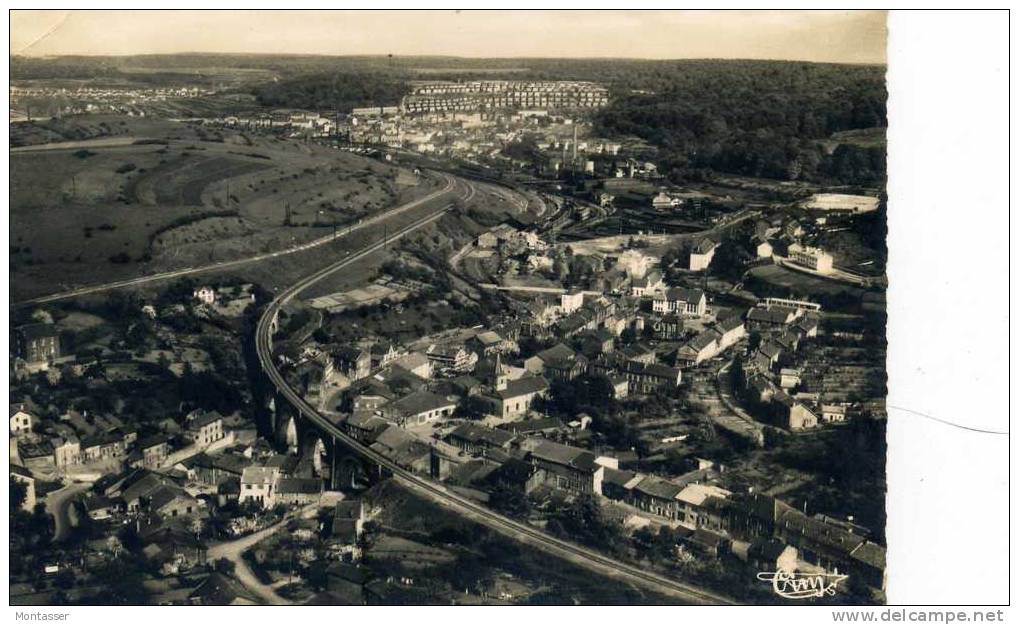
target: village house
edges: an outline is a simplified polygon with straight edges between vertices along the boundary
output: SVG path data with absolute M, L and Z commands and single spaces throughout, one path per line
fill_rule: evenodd
M 197 445 L 205 447 L 224 438 L 223 417 L 216 411 L 195 411 L 188 415 L 186 428 L 184 434 L 187 439 Z
M 10 435 L 16 437 L 20 435 L 30 433 L 32 429 L 34 417 L 31 413 L 26 410 L 25 404 L 10 404 Z
M 662 191 L 657 195 L 652 198 L 651 203 L 652 207 L 656 210 L 661 211 L 669 210 L 679 206 L 683 203 L 680 198 L 676 198 L 669 196 L 666 192 Z
M 692 528 L 707 527 L 719 529 L 722 523 L 718 509 L 714 504 L 713 499 L 725 499 L 731 494 L 729 491 L 713 485 L 694 483 L 686 486 L 676 496 L 679 506 L 677 519 Z
M 655 476 L 646 476 L 635 485 L 630 492 L 632 499 L 632 504 L 639 509 L 670 520 L 675 520 L 679 519 L 680 503 L 677 499 L 677 495 L 683 490 L 682 486 Z
M 581 375 L 586 371 L 587 359 L 561 342 L 554 346 L 540 352 L 534 356 L 525 360 L 524 367 L 527 371 L 535 375 L 544 375 L 549 378 L 570 381 Z
M 11 463 L 9 471 L 10 476 L 10 480 L 20 483 L 25 487 L 25 498 L 20 508 L 27 512 L 32 512 L 37 502 L 35 483 L 35 479 L 32 474 L 27 468 Z
M 752 242 L 757 258 L 761 259 L 770 258 L 773 256 L 774 250 L 773 246 L 767 239 L 759 238 L 755 238 Z
M 60 344 L 58 331 L 55 325 L 51 323 L 33 323 L 18 327 L 15 332 L 16 350 L 18 355 L 31 365 L 50 362 L 60 357 Z
M 428 391 L 417 391 L 397 400 L 390 402 L 382 407 L 380 412 L 383 417 L 402 426 L 417 425 L 435 421 L 440 418 L 452 416 L 456 406 L 456 401 Z
M 82 457 L 87 462 L 94 462 L 109 459 L 119 458 L 127 454 L 126 445 L 123 436 L 112 432 L 105 432 L 87 437 L 81 442 Z
M 59 470 L 64 470 L 81 462 L 81 444 L 79 438 L 73 436 L 57 437 L 51 440 L 54 452 L 54 459 L 55 467 Z
M 790 368 L 782 368 L 779 373 L 780 379 L 779 386 L 784 390 L 792 389 L 799 385 L 801 380 L 799 370 Z
M 240 481 L 241 488 L 238 502 L 242 504 L 251 501 L 265 508 L 273 508 L 277 502 L 275 497 L 277 484 L 280 478 L 281 472 L 278 468 L 262 466 L 251 466 L 244 469 Z
M 322 492 L 323 484 L 321 480 L 313 478 L 281 477 L 277 483 L 275 495 L 275 503 L 296 506 L 302 506 L 319 501 Z
M 601 495 L 605 467 L 597 463 L 595 455 L 590 451 L 545 440 L 532 441 L 528 440 L 529 460 L 537 471 L 537 477 L 542 483 L 557 489 L 596 495 Z
M 483 358 L 501 351 L 506 348 L 506 341 L 496 332 L 489 330 L 485 330 L 480 332 L 466 341 L 465 347 L 477 354 L 479 358 Z
M 842 404 L 825 404 L 821 406 L 822 420 L 827 423 L 842 423 L 846 421 L 846 415 L 847 413 L 846 406 Z
M 715 324 L 714 328 L 722 335 L 718 339 L 719 351 L 723 351 L 735 344 L 740 340 L 747 336 L 746 326 L 740 314 L 733 314 Z
M 419 352 L 411 352 L 395 359 L 392 363 L 394 366 L 402 368 L 424 379 L 431 379 L 432 371 L 431 362 L 426 354 Z
M 453 430 L 447 437 L 449 443 L 469 454 L 478 455 L 490 449 L 508 449 L 515 436 L 503 430 L 490 428 L 473 423 L 463 423 Z
M 662 316 L 653 318 L 649 321 L 645 321 L 645 328 L 649 324 L 655 340 L 670 341 L 679 338 L 683 335 L 684 324 L 681 316 L 674 313 L 670 313 Z
M 371 368 L 376 369 L 384 367 L 388 365 L 400 356 L 400 352 L 394 344 L 387 342 L 379 342 L 372 345 L 370 349 L 371 359 Z
M 240 480 L 245 468 L 252 464 L 249 459 L 239 455 L 231 454 L 223 454 L 209 455 L 205 453 L 200 453 L 187 459 L 176 465 L 186 472 L 189 480 L 208 486 L 216 486 L 230 479 Z
M 682 376 L 682 372 L 678 369 L 657 363 L 648 364 L 636 361 L 622 361 L 618 366 L 618 372 L 627 379 L 628 387 L 628 394 L 645 395 L 668 391 L 680 385 Z
M 344 420 L 341 425 L 346 433 L 359 442 L 369 444 L 374 441 L 378 434 L 391 425 L 386 420 L 376 415 L 372 412 L 356 412 Z
M 774 395 L 773 401 L 777 408 L 776 416 L 779 426 L 792 431 L 796 431 L 813 428 L 818 425 L 818 420 L 816 415 L 802 403 L 794 399 L 782 390 L 777 390 Z
M 402 467 L 412 471 L 426 473 L 431 469 L 431 448 L 405 429 L 391 425 L 382 431 L 370 445 L 371 449 L 381 454 Z
M 751 330 L 770 330 L 790 324 L 797 319 L 800 313 L 797 309 L 776 307 L 768 308 L 755 307 L 749 310 L 747 314 L 747 323 Z
M 170 447 L 168 439 L 165 435 L 157 435 L 142 440 L 137 447 L 141 455 L 141 466 L 147 469 L 155 469 L 161 466 L 165 462 L 169 455 L 170 451 Z
M 661 272 L 657 270 L 650 270 L 642 277 L 632 279 L 631 284 L 630 294 L 635 297 L 648 297 L 653 296 L 666 288 Z
M 330 549 L 342 557 L 348 556 L 352 560 L 360 560 L 360 544 L 364 531 L 364 525 L 367 520 L 363 502 L 358 499 L 341 501 L 336 504 L 329 528 Z
M 353 382 L 369 376 L 371 369 L 371 354 L 369 350 L 349 345 L 335 345 L 330 348 L 330 358 L 334 370 Z
M 463 345 L 453 344 L 431 344 L 426 352 L 427 358 L 431 361 L 433 370 L 456 372 L 469 372 L 477 360 L 477 355 L 465 349 Z
M 357 412 L 374 411 L 380 408 L 397 397 L 396 393 L 387 385 L 374 377 L 369 377 L 358 382 L 345 392 L 346 400 L 344 409 L 351 412 Z
M 199 515 L 204 512 L 203 506 L 200 501 L 190 495 L 178 486 L 170 484 L 164 484 L 149 493 L 147 497 L 148 511 L 164 518 L 170 518 Z
M 690 271 L 704 271 L 709 267 L 716 251 L 720 243 L 706 237 L 699 240 L 697 244 L 691 249 L 688 267 Z
M 789 246 L 788 250 L 790 259 L 796 264 L 821 274 L 829 274 L 833 272 L 833 256 L 822 249 L 814 247 L 804 246 L 798 244 L 794 244 Z
M 707 328 L 681 347 L 676 350 L 676 361 L 697 364 L 714 357 L 720 352 L 719 340 L 722 338 L 722 334 L 713 328 Z
M 210 286 L 206 285 L 200 287 L 193 292 L 194 299 L 203 304 L 212 306 L 215 302 L 216 298 L 216 291 Z
M 653 311 L 660 314 L 669 313 L 675 313 L 683 316 L 694 317 L 704 316 L 707 309 L 707 300 L 704 291 L 697 289 L 690 289 L 679 287 L 673 287 L 655 295 L 652 304 Z

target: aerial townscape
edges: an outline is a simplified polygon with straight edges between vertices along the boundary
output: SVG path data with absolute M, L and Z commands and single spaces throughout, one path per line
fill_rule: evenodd
M 886 235 L 884 65 L 783 62 L 179 54 L 112 57 L 12 56 L 10 102 L 10 601 L 16 605 L 772 604 L 788 602 L 757 574 L 774 570 L 838 580 L 836 591 L 810 602 L 880 604 L 885 601 Z

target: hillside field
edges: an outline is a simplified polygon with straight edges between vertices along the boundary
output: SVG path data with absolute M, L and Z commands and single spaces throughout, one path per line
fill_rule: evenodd
M 274 251 L 322 236 L 343 225 L 424 195 L 439 187 L 435 181 L 374 160 L 315 145 L 163 121 L 129 119 L 104 121 L 118 133 L 90 141 L 96 120 L 91 117 L 79 141 L 68 131 L 60 144 L 11 151 L 10 215 L 12 296 L 15 300 L 83 285 Z

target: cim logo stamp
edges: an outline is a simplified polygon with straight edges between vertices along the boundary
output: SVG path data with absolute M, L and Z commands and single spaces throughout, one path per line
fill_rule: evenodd
M 770 582 L 774 591 L 778 596 L 788 599 L 798 600 L 831 596 L 836 594 L 838 584 L 845 580 L 849 576 L 836 573 L 811 573 L 789 572 L 780 570 L 772 572 L 759 572 L 756 577 L 762 581 Z

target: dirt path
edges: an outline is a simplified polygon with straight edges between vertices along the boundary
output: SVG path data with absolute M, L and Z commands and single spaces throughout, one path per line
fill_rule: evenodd
M 284 528 L 289 521 L 300 516 L 305 516 L 317 510 L 318 504 L 314 503 L 289 513 L 278 522 L 257 532 L 236 540 L 217 544 L 209 548 L 207 552 L 207 560 L 213 562 L 224 557 L 234 564 L 234 575 L 243 586 L 268 605 L 292 605 L 290 601 L 278 595 L 273 585 L 262 583 L 252 570 L 243 557 L 243 553 L 264 539 Z

